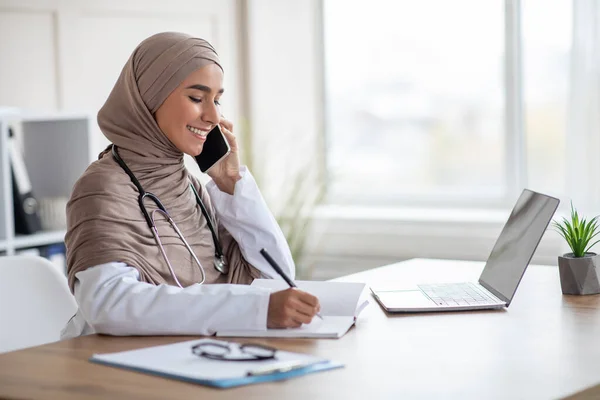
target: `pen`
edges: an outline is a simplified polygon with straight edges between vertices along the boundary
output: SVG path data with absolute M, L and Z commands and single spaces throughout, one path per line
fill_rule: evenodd
M 264 248 L 260 250 L 261 254 L 272 267 L 287 283 L 290 287 L 297 288 L 297 285 L 285 274 L 281 268 L 275 261 L 268 253 Z M 318 313 L 316 313 L 316 316 L 323 320 L 323 317 Z
M 266 375 L 276 373 L 283 373 L 307 367 L 323 361 L 287 361 L 278 363 L 264 367 L 255 369 L 247 372 L 247 376 L 255 376 Z

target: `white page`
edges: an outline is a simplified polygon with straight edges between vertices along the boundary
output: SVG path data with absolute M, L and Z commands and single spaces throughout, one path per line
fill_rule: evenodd
M 363 310 L 364 305 L 358 306 L 358 301 L 365 287 L 364 283 L 337 282 L 319 281 L 300 281 L 295 282 L 299 289 L 315 295 L 319 300 L 321 307 L 320 315 L 325 316 L 356 316 L 357 309 Z M 278 279 L 255 279 L 251 285 L 270 289 L 274 291 L 284 290 L 290 287 L 285 281 Z
M 122 352 L 105 354 L 94 354 L 92 359 L 118 365 L 136 368 L 200 380 L 213 380 L 245 377 L 249 371 L 289 361 L 301 361 L 310 364 L 326 360 L 305 354 L 282 351 L 277 351 L 275 360 L 237 362 L 213 360 L 198 356 L 192 353 L 191 346 L 203 342 L 210 342 L 227 343 L 227 342 L 209 339 L 201 339 Z M 231 347 L 233 356 L 240 356 L 239 347 L 232 343 Z
M 354 323 L 354 316 L 323 316 L 323 321 L 316 316 L 310 324 L 304 324 L 298 328 L 279 329 L 257 330 L 243 330 L 221 331 L 217 332 L 216 336 L 223 337 L 261 337 L 306 338 L 340 338 L 347 332 Z

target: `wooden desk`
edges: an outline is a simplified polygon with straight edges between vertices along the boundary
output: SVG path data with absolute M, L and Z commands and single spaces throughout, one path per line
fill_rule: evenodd
M 224 390 L 214 389 L 90 363 L 86 360 L 94 353 L 120 351 L 185 340 L 191 337 L 126 337 L 88 336 L 0 355 L 0 398 L 41 398 L 84 399 L 117 398 L 140 399 L 189 398 L 234 399 L 354 399 L 358 398 L 389 399 L 412 398 L 475 399 L 554 399 L 588 389 L 573 398 L 600 398 L 600 388 L 587 389 L 600 382 L 600 296 L 562 296 L 556 267 L 532 266 L 528 270 L 508 311 L 497 311 L 399 315 L 386 315 L 375 301 L 361 314 L 356 326 L 339 340 L 300 340 L 294 339 L 254 340 L 284 349 L 309 353 L 342 361 L 346 368 L 306 376 L 282 382 L 269 383 Z M 478 279 L 483 263 L 417 259 L 345 277 L 339 280 L 365 282 L 372 285 L 394 281 L 405 283 Z

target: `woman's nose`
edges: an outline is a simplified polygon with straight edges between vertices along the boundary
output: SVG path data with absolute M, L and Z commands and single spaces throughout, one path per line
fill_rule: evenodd
M 214 125 L 217 125 L 220 121 L 220 114 L 219 106 L 213 103 L 212 104 L 207 106 L 204 111 L 202 117 L 204 121 Z

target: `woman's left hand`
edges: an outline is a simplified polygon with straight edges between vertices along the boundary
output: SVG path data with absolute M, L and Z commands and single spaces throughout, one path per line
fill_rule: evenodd
M 233 195 L 236 182 L 241 179 L 240 170 L 240 165 L 237 142 L 233 132 L 233 124 L 229 121 L 221 117 L 221 120 L 219 124 L 222 132 L 230 146 L 230 153 L 224 158 L 218 162 L 207 171 L 207 173 L 213 180 L 222 192 L 223 192 Z

